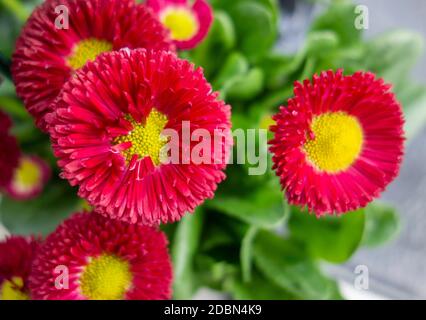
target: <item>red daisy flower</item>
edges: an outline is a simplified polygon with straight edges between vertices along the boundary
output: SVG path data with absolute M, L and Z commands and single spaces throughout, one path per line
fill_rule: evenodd
M 47 0 L 34 11 L 28 20 L 16 44 L 16 50 L 13 56 L 12 73 L 18 94 L 23 100 L 28 110 L 35 118 L 37 126 L 47 132 L 44 116 L 52 110 L 52 103 L 65 83 L 75 71 L 84 65 L 88 61 L 94 60 L 96 56 L 103 52 L 115 50 L 122 48 L 147 48 L 161 50 L 169 50 L 173 49 L 166 30 L 151 12 L 142 6 L 137 6 L 134 1 L 126 0 L 92 0 L 88 1 L 74 0 Z
M 8 115 L 0 110 L 0 172 L 0 190 L 9 184 L 12 178 L 15 169 L 18 165 L 20 154 L 20 150 L 16 138 L 9 134 L 9 130 L 12 124 L 11 120 Z
M 270 143 L 273 154 L 274 168 L 281 181 L 282 186 L 290 203 L 307 207 L 319 216 L 328 213 L 342 213 L 363 207 L 377 197 L 398 174 L 403 154 L 403 116 L 401 107 L 390 90 L 391 86 L 384 83 L 382 79 L 375 79 L 375 74 L 358 72 L 350 76 L 343 76 L 341 70 L 336 73 L 329 71 L 313 77 L 313 81 L 306 80 L 302 83 L 295 82 L 294 98 L 289 99 L 287 107 L 281 107 L 279 113 L 273 117 L 277 124 L 270 128 L 276 135 Z
M 49 117 L 51 138 L 55 155 L 59 158 L 58 164 L 62 169 L 62 177 L 68 179 L 72 185 L 79 185 L 79 195 L 87 200 L 99 213 L 132 223 L 154 224 L 179 220 L 187 211 L 192 211 L 207 198 L 212 198 L 217 185 L 225 178 L 226 155 L 232 142 L 230 131 L 230 107 L 219 100 L 204 77 L 201 69 L 194 70 L 193 65 L 169 52 L 139 50 L 125 50 L 101 55 L 95 62 L 89 63 L 67 83 L 57 101 L 56 112 Z M 196 129 L 204 130 L 219 143 L 211 143 L 211 161 L 197 164 L 193 161 L 165 163 L 162 159 L 162 152 L 167 145 L 182 142 L 179 148 L 179 159 L 184 159 L 190 150 L 184 141 L 186 136 L 192 135 Z M 174 130 L 179 141 L 172 142 L 162 134 L 163 129 Z M 185 122 L 190 125 L 186 131 Z M 196 143 L 191 141 L 190 149 Z
M 148 300 L 170 299 L 171 294 L 172 268 L 167 248 L 167 239 L 163 233 L 153 228 L 134 224 L 130 224 L 105 218 L 95 213 L 81 213 L 74 215 L 63 223 L 48 237 L 34 260 L 32 272 L 30 278 L 30 288 L 34 299 L 65 300 Z
M 170 34 L 176 45 L 180 49 L 189 49 L 193 48 L 206 37 L 213 21 L 213 14 L 210 5 L 204 0 L 195 0 L 194 2 L 189 0 L 147 0 L 146 5 L 147 6 L 153 9 L 165 27 L 170 30 Z
M 8 195 L 13 198 L 19 200 L 26 200 L 34 198 L 40 194 L 51 175 L 51 170 L 48 164 L 42 159 L 36 156 L 22 155 L 19 161 L 19 164 L 15 170 L 12 178 L 5 188 Z
M 0 300 L 26 300 L 30 298 L 28 283 L 28 279 L 35 254 L 39 246 L 38 240 L 19 236 L 13 236 L 0 243 Z

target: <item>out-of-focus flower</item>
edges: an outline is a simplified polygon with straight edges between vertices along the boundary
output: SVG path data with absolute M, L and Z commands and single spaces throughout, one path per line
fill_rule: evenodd
M 18 165 L 20 154 L 20 150 L 16 138 L 9 134 L 10 129 L 12 124 L 11 120 L 8 115 L 0 110 L 0 191 L 9 184 L 12 178 L 15 169 Z
M 74 215 L 57 228 L 46 240 L 35 259 L 30 279 L 30 286 L 33 298 L 38 299 L 60 300 L 64 299 L 77 300 L 83 299 L 94 300 L 146 300 L 169 299 L 171 295 L 172 269 L 167 247 L 167 239 L 163 233 L 150 227 L 126 223 L 105 218 L 95 213 L 82 213 Z
M 48 117 L 54 153 L 59 159 L 58 164 L 62 169 L 62 177 L 68 179 L 72 185 L 79 185 L 79 196 L 88 200 L 96 211 L 109 217 L 133 223 L 154 224 L 179 220 L 186 213 L 193 210 L 207 198 L 212 198 L 218 184 L 225 178 L 226 156 L 232 142 L 230 134 L 230 107 L 219 100 L 204 77 L 201 69 L 194 70 L 193 65 L 169 52 L 158 52 L 139 49 L 104 54 L 78 71 L 73 79 L 66 84 L 57 102 L 56 112 Z M 210 160 L 197 165 L 193 160 L 163 163 L 161 151 L 168 141 L 162 134 L 164 128 L 175 132 L 180 143 L 197 129 L 202 129 L 219 143 L 211 146 Z M 191 153 L 183 142 L 178 146 L 179 160 Z M 188 123 L 188 132 L 185 128 L 184 122 Z
M 401 161 L 403 157 L 403 116 L 401 107 L 390 89 L 390 85 L 385 84 L 382 79 L 376 79 L 374 74 L 358 72 L 350 76 L 343 76 L 341 71 L 335 72 L 327 71 L 319 76 L 315 75 L 312 82 L 305 80 L 302 85 L 298 81 L 295 85 L 294 95 L 273 119 L 278 123 L 270 128 L 276 135 L 270 143 L 273 154 L 274 167 L 284 189 L 289 202 L 296 205 L 305 206 L 319 216 L 325 214 L 341 213 L 357 209 L 366 205 L 381 193 L 390 182 L 398 175 Z
M 209 4 L 204 0 L 195 0 L 194 2 L 189 0 L 147 0 L 146 5 L 154 10 L 157 15 L 164 26 L 170 30 L 171 37 L 179 49 L 189 49 L 193 48 L 205 38 L 211 26 L 213 18 L 212 10 Z
M 81 67 L 88 61 L 95 59 L 101 52 L 116 50 L 122 48 L 146 48 L 162 50 L 173 50 L 173 45 L 169 40 L 167 31 L 150 11 L 129 0 L 92 0 L 88 1 L 74 0 L 47 0 L 34 11 L 28 20 L 17 42 L 12 64 L 12 73 L 16 87 L 17 93 L 23 100 L 27 109 L 35 118 L 37 126 L 47 132 L 46 124 L 44 120 L 45 115 L 52 111 L 52 102 L 56 98 L 64 83 Z
M 22 155 L 10 181 L 6 186 L 5 189 L 8 195 L 13 198 L 19 200 L 28 200 L 37 196 L 41 193 L 45 185 L 50 178 L 51 174 L 51 170 L 48 164 L 42 159 L 37 156 L 31 155 Z
M 30 294 L 28 286 L 28 279 L 35 254 L 39 246 L 38 240 L 19 236 L 13 236 L 0 243 L 0 300 L 26 300 L 30 298 Z

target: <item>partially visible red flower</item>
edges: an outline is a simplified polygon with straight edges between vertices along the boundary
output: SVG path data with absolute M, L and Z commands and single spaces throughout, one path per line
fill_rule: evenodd
M 20 150 L 16 138 L 9 133 L 12 124 L 11 120 L 8 115 L 0 110 L 0 190 L 10 183 L 15 169 L 18 165 L 20 154 Z
M 104 54 L 77 72 L 71 81 L 67 83 L 57 101 L 56 112 L 49 116 L 51 138 L 55 156 L 59 158 L 58 164 L 62 169 L 61 177 L 68 179 L 73 186 L 79 185 L 79 196 L 86 199 L 98 212 L 111 218 L 150 225 L 177 221 L 186 213 L 192 211 L 206 199 L 213 197 L 218 184 L 225 178 L 226 156 L 232 142 L 230 131 L 230 107 L 220 100 L 204 77 L 201 69 L 194 70 L 193 65 L 169 52 L 158 52 L 139 49 Z M 210 161 L 198 164 L 194 161 L 165 163 L 162 159 L 161 151 L 168 141 L 161 133 L 168 128 L 178 135 L 178 143 L 199 128 L 220 143 L 211 146 Z M 190 154 L 195 141 L 189 146 L 179 144 L 179 160 Z M 184 125 L 185 121 L 189 126 L 187 133 Z
M 13 236 L 0 243 L 0 300 L 26 300 L 30 298 L 30 294 L 28 286 L 28 278 L 31 270 L 31 266 L 36 252 L 39 246 L 39 241 L 31 237 Z
M 193 1 L 189 0 L 147 0 L 146 5 L 154 10 L 165 27 L 170 30 L 171 37 L 179 49 L 189 49 L 193 48 L 205 38 L 211 26 L 213 19 L 212 9 L 206 0 L 197 0 Z
M 159 50 L 175 50 L 168 37 L 168 32 L 150 11 L 143 6 L 136 5 L 134 0 L 47 0 L 34 11 L 28 20 L 16 44 L 16 50 L 13 55 L 12 66 L 12 73 L 16 87 L 17 93 L 23 100 L 27 109 L 34 117 L 39 128 L 47 132 L 44 116 L 52 110 L 52 103 L 59 93 L 64 83 L 81 67 L 88 61 L 94 60 L 99 53 L 126 48 L 147 48 Z
M 51 174 L 51 170 L 48 164 L 44 160 L 37 156 L 31 155 L 23 155 L 20 157 L 19 164 L 15 170 L 12 178 L 5 188 L 8 195 L 13 198 L 19 200 L 28 200 L 37 196 L 41 193 L 45 185 L 50 178 Z
M 8 133 L 12 125 L 12 122 L 9 116 L 1 110 L 0 111 L 0 132 L 1 134 L 6 133 Z
M 350 76 L 344 76 L 341 71 L 335 72 L 329 71 L 313 77 L 313 81 L 306 80 L 302 83 L 295 82 L 294 95 L 273 119 L 277 122 L 271 128 L 275 135 L 274 139 L 270 142 L 274 165 L 289 203 L 306 207 L 318 215 L 340 213 L 355 210 L 365 206 L 380 194 L 393 179 L 398 175 L 403 155 L 404 134 L 403 129 L 403 115 L 401 107 L 388 85 L 381 79 L 376 79 L 374 74 L 358 72 Z
M 46 240 L 35 259 L 30 279 L 30 287 L 34 299 L 57 300 L 148 300 L 169 299 L 171 295 L 172 269 L 167 247 L 168 242 L 164 234 L 154 228 L 122 222 L 105 218 L 98 214 L 86 212 L 74 215 L 57 228 Z

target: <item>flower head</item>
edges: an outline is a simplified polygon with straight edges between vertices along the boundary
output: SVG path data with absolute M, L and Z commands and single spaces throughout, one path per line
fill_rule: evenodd
M 19 200 L 27 200 L 35 197 L 40 194 L 51 175 L 51 170 L 48 164 L 42 159 L 33 155 L 22 155 L 20 158 L 19 163 L 15 170 L 12 178 L 5 188 L 8 195 L 13 198 Z
M 0 243 L 0 300 L 26 300 L 30 298 L 30 295 L 28 285 L 28 279 L 35 254 L 39 246 L 39 242 L 34 238 L 29 238 L 18 236 L 13 236 Z
M 387 84 L 381 79 L 376 79 L 374 74 L 358 72 L 350 76 L 343 76 L 342 71 L 335 73 L 328 71 L 319 76 L 315 75 L 312 82 L 306 79 L 303 83 L 295 82 L 294 98 L 288 100 L 288 105 L 280 108 L 280 112 L 273 117 L 277 124 L 271 127 L 275 135 L 274 139 L 270 142 L 274 165 L 289 202 L 296 205 L 306 206 L 318 215 L 348 212 L 365 206 L 381 193 L 385 188 L 398 174 L 403 154 L 403 116 L 401 107 Z
M 64 83 L 80 68 L 88 61 L 94 60 L 99 53 L 126 48 L 147 48 L 161 50 L 172 50 L 173 46 L 168 38 L 167 31 L 149 10 L 129 0 L 92 0 L 88 1 L 74 0 L 47 0 L 36 9 L 28 20 L 16 44 L 16 50 L 13 56 L 12 73 L 18 94 L 23 100 L 27 109 L 35 118 L 37 126 L 43 130 L 47 131 L 46 124 L 44 118 L 47 113 L 51 112 L 53 107 L 52 103 L 60 91 Z
M 9 133 L 10 128 L 12 124 L 11 120 L 8 115 L 0 110 L 0 191 L 9 184 L 13 176 L 14 170 L 18 165 L 20 154 L 20 150 L 16 138 Z
M 212 10 L 209 4 L 204 0 L 195 0 L 192 5 L 191 0 L 147 0 L 146 5 L 154 10 L 157 15 L 164 26 L 170 30 L 170 34 L 176 45 L 180 49 L 189 49 L 193 48 L 206 37 L 211 26 L 213 18 Z
M 226 165 L 226 155 L 232 141 L 230 135 L 230 107 L 218 99 L 203 75 L 201 69 L 194 70 L 193 65 L 169 52 L 157 52 L 140 49 L 106 53 L 76 73 L 75 77 L 66 84 L 57 102 L 56 112 L 49 117 L 51 138 L 55 155 L 59 158 L 58 164 L 62 169 L 62 177 L 68 179 L 72 185 L 78 185 L 80 197 L 85 198 L 99 213 L 132 223 L 154 224 L 179 220 L 187 211 L 192 211 L 207 198 L 213 197 L 217 184 L 225 178 L 223 171 Z M 213 160 L 198 164 L 192 162 L 162 162 L 164 148 L 171 143 L 162 133 L 164 129 L 172 130 L 178 137 L 178 144 L 197 129 L 203 130 L 220 142 L 212 146 L 211 156 L 220 155 Z M 190 152 L 186 148 L 187 144 L 181 143 L 179 149 L 179 159 Z M 185 122 L 189 124 L 188 131 L 184 125 Z
M 57 228 L 46 240 L 36 257 L 30 278 L 30 286 L 34 299 L 63 300 L 146 300 L 169 299 L 171 294 L 172 270 L 170 259 L 167 248 L 167 239 L 163 233 L 153 228 L 139 225 L 131 224 L 105 218 L 95 213 L 81 213 L 74 215 Z M 64 276 L 58 280 L 58 275 Z

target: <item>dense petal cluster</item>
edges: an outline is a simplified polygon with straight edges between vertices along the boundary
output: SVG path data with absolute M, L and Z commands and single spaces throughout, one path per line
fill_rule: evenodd
M 39 195 L 50 178 L 51 174 L 51 170 L 48 164 L 44 160 L 37 156 L 33 155 L 21 155 L 18 166 L 15 168 L 13 176 L 5 188 L 7 195 L 17 200 L 26 200 L 31 199 Z
M 0 243 L 0 300 L 25 300 L 30 298 L 30 294 L 28 284 L 28 280 L 33 260 L 39 246 L 39 242 L 34 238 L 29 238 L 18 236 L 13 236 Z
M 213 15 L 211 7 L 206 0 L 197 0 L 193 1 L 189 0 L 147 0 L 146 5 L 152 9 L 166 28 L 170 30 L 170 34 L 178 49 L 192 49 L 206 37 L 213 21 Z
M 169 299 L 171 294 L 172 270 L 170 259 L 167 248 L 167 239 L 163 233 L 153 228 L 134 224 L 129 224 L 115 220 L 105 218 L 95 213 L 80 213 L 74 215 L 58 227 L 56 231 L 49 235 L 39 252 L 34 262 L 30 280 L 31 291 L 35 299 L 62 300 L 85 300 L 108 299 L 146 300 Z
M 18 165 L 20 154 L 20 150 L 16 138 L 9 133 L 12 124 L 11 120 L 8 115 L 0 110 L 0 191 L 9 184 L 13 176 L 14 170 Z
M 384 83 L 382 79 L 376 79 L 374 74 L 358 72 L 350 76 L 344 76 L 341 71 L 335 72 L 330 71 L 314 76 L 312 82 L 306 79 L 303 83 L 295 82 L 294 95 L 273 119 L 277 122 L 271 128 L 275 135 L 270 148 L 273 154 L 274 168 L 281 181 L 282 187 L 285 191 L 288 201 L 292 204 L 304 206 L 318 215 L 348 212 L 364 206 L 377 197 L 398 174 L 403 154 L 403 116 L 401 107 L 390 89 L 390 85 Z
M 150 11 L 143 6 L 137 5 L 133 0 L 93 0 L 89 1 L 73 0 L 47 0 L 34 11 L 28 20 L 16 44 L 16 50 L 13 55 L 12 72 L 17 93 L 23 100 L 28 111 L 34 116 L 38 127 L 47 132 L 44 116 L 52 110 L 52 103 L 59 93 L 64 83 L 74 74 L 75 70 L 79 68 L 102 52 L 116 50 L 123 48 L 147 48 L 161 50 L 173 50 L 173 46 L 168 37 L 168 32 Z
M 57 102 L 56 112 L 49 117 L 50 131 L 55 155 L 59 158 L 58 164 L 62 169 L 62 177 L 79 186 L 79 195 L 87 200 L 101 214 L 132 223 L 154 224 L 179 220 L 187 211 L 192 211 L 207 198 L 212 198 L 218 183 L 225 179 L 226 156 L 232 142 L 230 131 L 230 107 L 218 99 L 203 75 L 201 69 L 194 70 L 193 65 L 169 52 L 157 52 L 138 49 L 103 54 L 94 62 L 81 69 L 65 87 Z M 204 129 L 211 137 L 215 137 L 221 143 L 211 145 L 211 163 L 158 163 L 158 153 L 165 142 L 160 132 L 164 129 L 171 129 L 179 135 L 179 143 L 185 134 L 184 121 L 191 125 L 186 134 L 190 135 L 197 129 Z M 179 144 L 179 159 L 190 153 L 194 141 L 191 145 Z M 220 158 L 212 158 L 219 154 Z

